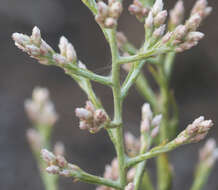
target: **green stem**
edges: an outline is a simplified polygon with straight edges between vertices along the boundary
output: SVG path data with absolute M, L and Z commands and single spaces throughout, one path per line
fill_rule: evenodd
M 175 59 L 176 53 L 172 52 L 171 52 L 167 54 L 165 58 L 164 69 L 168 80 L 170 80 L 171 75 L 174 61 Z
M 141 72 L 138 77 L 136 81 L 136 87 L 139 92 L 144 98 L 145 100 L 149 102 L 149 103 L 152 107 L 155 113 L 157 112 L 157 105 L 156 96 L 155 94 L 148 83 L 148 82 L 146 78 L 143 74 L 142 72 Z
M 167 140 L 169 136 L 168 135 L 167 127 L 169 126 L 169 102 L 170 98 L 169 93 L 168 81 L 166 75 L 164 71 L 164 66 L 162 65 L 159 66 L 159 71 L 160 77 L 162 82 L 160 84 L 161 100 L 161 112 L 163 117 L 160 128 L 160 137 L 159 139 L 160 143 L 161 143 Z M 166 154 L 161 154 L 157 159 L 158 182 L 158 189 L 161 190 L 166 190 L 170 189 L 171 185 L 172 177 L 172 173 L 171 168 L 169 164 L 168 157 Z
M 78 172 L 76 171 L 74 172 L 72 172 L 71 175 L 72 177 L 84 182 L 92 184 L 105 185 L 103 186 L 111 187 L 116 189 L 120 189 L 121 190 L 122 188 L 119 183 L 119 182 L 108 179 L 107 179 L 97 176 L 89 174 L 83 171 Z
M 134 190 L 138 190 L 140 188 L 141 182 L 143 176 L 145 171 L 146 161 L 144 161 L 140 163 L 137 166 L 137 167 L 134 179 Z M 146 133 L 147 134 L 142 134 L 141 138 L 142 140 L 141 144 L 142 144 L 140 152 L 140 154 L 144 154 L 149 148 L 151 144 L 151 140 L 150 136 Z M 148 175 L 147 173 L 146 177 Z
M 48 174 L 45 170 L 46 166 L 46 163 L 42 160 L 40 152 L 40 150 L 34 150 L 33 148 L 33 152 L 35 156 L 40 173 L 41 179 L 44 185 L 45 189 L 46 190 L 57 190 L 58 188 L 58 176 Z M 42 141 L 42 147 L 50 150 L 51 148 L 51 138 L 52 126 L 37 125 L 36 127 L 43 138 Z
M 194 181 L 190 190 L 202 190 L 207 181 L 212 168 L 207 165 L 206 163 L 202 162 L 198 164 L 196 171 L 196 173 Z
M 129 73 L 127 77 L 122 86 L 121 92 L 121 96 L 123 100 L 127 95 L 129 91 L 129 90 L 135 82 L 136 81 L 138 76 L 139 76 L 141 70 L 145 63 L 144 61 L 140 61 L 142 62 L 137 62 L 134 64 L 133 65 L 130 72 Z
M 72 63 L 71 63 L 64 65 L 63 68 L 68 69 L 71 73 L 76 75 L 81 76 L 90 80 L 92 80 L 96 82 L 100 83 L 104 85 L 108 85 L 108 86 L 112 85 L 112 81 L 111 83 L 110 78 L 99 75 L 96 74 L 86 69 L 79 68 L 78 66 Z
M 176 142 L 172 141 L 171 142 L 165 145 L 159 146 L 152 149 L 148 152 L 147 152 L 144 154 L 142 154 L 133 158 L 128 159 L 127 164 L 126 162 L 126 167 L 128 168 L 137 164 L 146 160 L 157 156 L 163 153 L 165 153 L 173 150 L 179 146 L 183 144 L 174 143 Z
M 126 184 L 126 177 L 125 160 L 125 156 L 124 145 L 123 136 L 122 117 L 122 103 L 121 96 L 120 77 L 120 66 L 118 62 L 119 54 L 118 55 L 118 50 L 116 42 L 116 30 L 112 29 L 109 36 L 109 39 L 112 57 L 112 80 L 113 84 L 112 88 L 114 101 L 114 118 L 113 122 L 120 126 L 115 129 L 114 128 L 115 134 L 115 139 L 116 137 L 115 144 L 115 149 L 116 149 L 119 166 L 119 170 L 120 184 L 122 188 L 124 188 Z

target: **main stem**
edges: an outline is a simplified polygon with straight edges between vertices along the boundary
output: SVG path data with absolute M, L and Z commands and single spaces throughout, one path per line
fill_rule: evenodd
M 115 143 L 115 147 L 117 154 L 117 159 L 118 157 L 120 184 L 123 189 L 124 188 L 126 184 L 126 178 L 125 157 L 124 144 L 123 137 L 122 116 L 122 101 L 121 96 L 120 75 L 120 66 L 118 62 L 119 54 L 118 55 L 118 50 L 116 42 L 116 31 L 117 30 L 113 29 L 109 32 L 109 40 L 111 49 L 112 59 L 112 79 L 113 87 L 112 87 L 114 102 L 114 120 L 113 122 L 120 126 L 115 129 L 114 128 Z
M 161 65 L 159 68 L 159 73 L 161 77 L 162 83 L 160 84 L 161 96 L 162 100 L 161 107 L 161 112 L 163 117 L 160 129 L 160 143 L 162 143 L 168 139 L 167 130 L 167 128 L 169 120 L 169 90 L 168 83 L 164 70 L 163 66 Z M 172 174 L 168 159 L 168 156 L 165 154 L 161 154 L 157 159 L 158 180 L 158 190 L 169 190 L 171 186 L 171 182 Z

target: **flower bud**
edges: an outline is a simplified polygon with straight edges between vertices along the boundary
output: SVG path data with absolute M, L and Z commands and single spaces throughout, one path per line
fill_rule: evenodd
M 175 26 L 177 26 L 182 23 L 182 21 L 184 17 L 184 5 L 182 0 L 178 0 L 175 6 L 170 12 L 170 23 Z
M 72 62 L 76 61 L 77 56 L 76 53 L 76 52 L 72 44 L 70 43 L 68 43 L 66 51 L 66 57 L 68 61 Z
M 98 9 L 100 17 L 101 16 L 102 17 L 106 17 L 108 13 L 109 8 L 108 7 L 103 1 L 99 1 L 97 4 Z
M 46 149 L 42 149 L 41 152 L 42 159 L 49 165 L 56 161 L 56 158 L 54 154 Z
M 154 20 L 153 22 L 153 16 L 151 10 L 148 15 L 148 16 L 145 21 L 145 25 L 146 29 L 152 29 L 153 28 L 153 24 Z
M 122 9 L 122 4 L 118 1 L 114 2 L 110 7 L 110 15 L 114 18 L 118 18 L 119 17 L 121 13 L 123 8 Z
M 186 40 L 189 41 L 197 41 L 201 40 L 204 36 L 204 34 L 200 32 L 191 32 L 187 35 Z
M 41 33 L 38 27 L 35 26 L 32 31 L 32 35 L 31 38 L 35 45 L 36 44 L 38 46 L 40 46 L 41 42 Z
M 37 47 L 33 45 L 26 45 L 26 50 L 28 54 L 35 57 L 35 56 L 39 56 L 40 54 L 40 49 Z
M 53 60 L 57 63 L 61 65 L 67 64 L 67 61 L 65 57 L 59 54 L 54 54 L 53 56 Z
M 61 55 L 64 56 L 66 55 L 67 50 L 67 46 L 69 42 L 68 41 L 66 37 L 62 36 L 60 39 L 59 46 L 58 44 L 60 51 Z
M 60 168 L 58 166 L 52 165 L 48 167 L 47 166 L 46 171 L 50 174 L 59 174 L 60 170 Z
M 155 127 L 160 125 L 162 119 L 162 115 L 160 114 L 158 115 L 156 115 L 153 119 L 151 125 Z
M 156 0 L 153 6 L 152 11 L 153 15 L 156 15 L 163 10 L 163 0 Z
M 166 25 L 163 25 L 158 28 L 154 30 L 153 35 L 155 38 L 160 38 L 162 35 L 163 37 L 163 35 L 165 31 Z
M 105 25 L 105 27 L 110 28 L 112 28 L 116 26 L 117 25 L 117 21 L 113 18 L 111 17 L 107 17 L 109 18 L 106 18 L 104 23 Z
M 91 112 L 84 108 L 76 108 L 75 111 L 76 116 L 80 118 L 80 119 L 87 120 L 91 118 L 93 117 L 91 116 L 93 116 Z
M 164 24 L 166 20 L 167 16 L 167 14 L 168 14 L 166 10 L 159 12 L 157 15 L 156 17 L 155 15 L 154 22 L 155 27 L 158 27 Z
M 193 15 L 192 15 L 188 20 L 185 25 L 187 29 L 187 30 L 194 31 L 198 28 L 201 22 L 201 18 L 199 14 L 197 13 Z

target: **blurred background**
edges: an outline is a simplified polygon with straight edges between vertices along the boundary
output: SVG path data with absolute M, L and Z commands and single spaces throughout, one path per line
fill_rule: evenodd
M 89 11 L 79 0 L 0 0 L 0 56 L 1 60 L 0 79 L 0 189 L 9 190 L 38 190 L 43 188 L 38 172 L 36 164 L 32 155 L 25 136 L 25 131 L 31 125 L 24 112 L 23 103 L 25 99 L 31 96 L 32 89 L 36 86 L 46 87 L 50 90 L 52 99 L 60 116 L 60 120 L 55 127 L 53 141 L 63 141 L 66 146 L 67 158 L 88 171 L 99 175 L 103 173 L 105 164 L 110 163 L 115 154 L 106 133 L 102 131 L 96 135 L 92 135 L 85 131 L 79 131 L 78 122 L 74 114 L 74 109 L 85 104 L 86 96 L 71 78 L 65 75 L 63 71 L 57 68 L 42 66 L 15 47 L 11 38 L 12 32 L 31 33 L 33 26 L 37 25 L 41 30 L 44 38 L 56 50 L 60 35 L 65 35 L 74 45 L 80 59 L 87 65 L 90 70 L 103 75 L 109 73 L 111 60 L 108 46 L 100 30 Z M 212 15 L 206 20 L 200 30 L 207 34 L 199 45 L 191 50 L 178 55 L 172 78 L 171 86 L 174 90 L 180 110 L 180 131 L 198 115 L 203 115 L 214 120 L 215 124 L 209 135 L 218 140 L 218 52 L 218 1 L 209 0 L 210 5 L 214 8 Z M 198 149 L 203 143 L 189 145 L 181 148 L 171 154 L 171 159 L 175 172 L 174 189 L 180 190 L 189 189 L 198 155 Z M 126 129 L 138 135 L 140 119 L 140 107 L 144 102 L 133 87 L 125 103 L 124 119 Z M 125 10 L 120 20 L 120 28 L 137 47 L 143 39 L 143 26 Z M 96 94 L 103 100 L 108 113 L 112 113 L 112 96 L 110 90 L 100 85 L 95 85 Z M 78 183 L 74 183 L 69 179 L 60 178 L 60 190 L 73 189 L 94 189 L 94 186 Z M 217 164 L 205 190 L 218 190 L 217 176 L 218 168 Z M 187 14 L 196 0 L 184 0 Z M 171 8 L 176 1 L 172 0 L 165 0 L 166 8 Z M 152 162 L 148 161 L 152 176 L 155 176 Z M 132 0 L 124 0 L 126 8 Z

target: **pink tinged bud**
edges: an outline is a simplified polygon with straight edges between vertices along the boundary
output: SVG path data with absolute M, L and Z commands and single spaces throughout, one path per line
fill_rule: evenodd
M 49 53 L 49 52 L 53 52 L 53 50 L 46 42 L 42 40 L 40 47 L 40 49 L 41 55 L 45 55 Z
M 61 65 L 67 64 L 67 61 L 64 56 L 63 56 L 59 54 L 54 54 L 53 56 L 53 60 L 57 63 Z
M 32 31 L 32 35 L 31 38 L 34 44 L 37 44 L 35 45 L 40 46 L 41 42 L 41 33 L 39 28 L 35 26 Z
M 152 11 L 153 15 L 156 15 L 163 10 L 163 5 L 164 7 L 163 2 L 163 0 L 156 0 L 153 6 Z
M 120 15 L 123 9 L 122 6 L 123 5 L 119 2 L 117 1 L 113 3 L 110 7 L 110 13 L 112 17 L 117 19 Z
M 153 25 L 154 20 L 153 22 L 153 16 L 151 11 L 150 11 L 147 18 L 146 17 L 145 25 L 146 29 L 152 29 Z
M 67 165 L 67 161 L 66 160 L 63 156 L 59 155 L 57 155 L 56 160 L 58 166 L 62 168 L 66 166 Z
M 162 35 L 163 37 L 163 35 L 165 31 L 166 25 L 163 25 L 158 28 L 156 29 L 155 30 L 153 33 L 153 36 L 156 38 L 160 38 Z
M 42 139 L 40 133 L 34 129 L 28 129 L 26 133 L 27 139 L 30 145 L 33 149 L 33 150 L 38 152 L 39 151 L 40 151 Z
M 162 118 L 162 115 L 160 114 L 158 115 L 156 115 L 153 119 L 151 125 L 154 126 L 159 126 L 161 122 Z
M 150 104 L 146 103 L 142 106 L 142 120 L 147 119 L 150 121 L 152 119 L 153 115 L 153 113 L 150 107 Z
M 85 108 L 90 111 L 93 112 L 95 111 L 95 108 L 91 101 L 86 101 L 86 105 Z
M 156 15 L 158 16 L 155 16 L 154 20 L 154 24 L 157 28 L 158 27 L 164 24 L 166 20 L 167 16 L 167 11 L 165 10 L 160 12 Z
M 71 62 L 74 61 L 72 62 L 76 61 L 77 56 L 76 53 L 75 49 L 74 48 L 70 42 L 67 46 L 66 55 L 67 60 Z
M 56 158 L 54 154 L 46 149 L 42 149 L 41 152 L 42 159 L 49 165 L 56 161 Z
M 52 165 L 48 167 L 47 166 L 46 171 L 50 174 L 59 174 L 60 170 L 60 168 L 58 166 Z
M 75 111 L 76 116 L 80 118 L 81 119 L 86 120 L 91 119 L 93 115 L 92 114 L 91 112 L 84 108 L 76 108 Z
M 185 25 L 187 29 L 187 30 L 194 31 L 198 28 L 200 24 L 202 19 L 199 14 L 195 13 L 197 14 L 192 15 L 188 20 Z
M 173 33 L 172 32 L 168 32 L 163 36 L 162 40 L 162 44 L 163 42 L 164 44 L 169 42 L 171 38 Z
M 133 183 L 129 183 L 125 188 L 125 190 L 134 190 L 134 184 Z
M 37 87 L 35 87 L 32 94 L 32 97 L 34 101 L 40 104 L 44 104 L 45 102 L 49 100 L 49 92 L 47 88 Z
M 57 142 L 56 144 L 55 142 L 54 149 L 54 153 L 57 157 L 57 155 L 62 155 L 63 156 L 65 152 L 65 147 L 63 143 L 61 142 Z
M 98 124 L 100 125 L 107 121 L 107 115 L 104 110 L 100 109 L 99 109 L 95 111 L 94 116 L 94 121 Z
M 65 56 L 66 55 L 67 47 L 68 43 L 69 43 L 66 37 L 62 36 L 60 39 L 59 46 L 58 44 L 60 51 L 61 55 Z
M 142 10 L 141 7 L 137 6 L 133 4 L 131 4 L 128 9 L 131 14 L 137 14 L 141 13 Z
M 151 137 L 154 138 L 159 134 L 159 126 L 155 127 L 151 132 Z
M 92 126 L 93 125 L 83 120 L 81 122 L 80 120 L 79 127 L 81 130 L 86 130 L 91 128 Z
M 27 53 L 31 55 L 32 56 L 39 56 L 40 54 L 40 49 L 34 45 L 26 45 L 26 49 Z
M 117 25 L 117 21 L 113 18 L 112 17 L 108 17 L 107 19 L 106 17 L 104 24 L 106 28 L 112 28 L 116 26 Z
M 189 41 L 197 41 L 201 40 L 204 36 L 204 34 L 200 32 L 191 32 L 187 35 L 186 40 Z
M 174 35 L 175 40 L 179 40 L 179 41 L 183 39 L 185 36 L 187 32 L 186 27 L 183 25 L 178 25 L 175 29 L 173 33 Z
M 30 43 L 30 40 L 29 36 L 23 34 L 17 33 L 13 33 L 12 36 L 13 40 L 18 44 L 22 46 L 25 46 L 26 44 Z
M 108 13 L 109 9 L 107 5 L 102 1 L 99 1 L 97 4 L 99 15 L 99 16 L 104 17 L 106 17 Z
M 177 1 L 177 2 L 175 6 L 170 12 L 170 19 L 171 25 L 172 23 L 175 27 L 176 26 L 182 23 L 182 22 L 184 15 L 184 5 L 182 0 L 181 0 Z
M 146 119 L 142 120 L 141 125 L 141 129 L 140 127 L 141 132 L 149 132 L 150 130 L 150 126 L 151 128 L 150 124 L 150 120 L 145 118 Z

